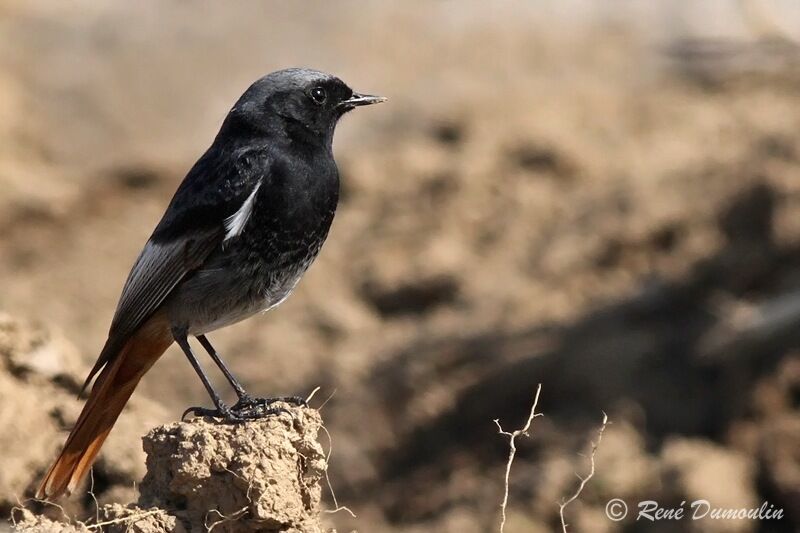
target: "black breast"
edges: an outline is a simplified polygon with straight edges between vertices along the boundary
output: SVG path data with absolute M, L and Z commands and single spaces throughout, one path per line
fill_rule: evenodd
M 269 176 L 264 177 L 256 197 L 252 214 L 241 237 L 240 243 L 251 257 L 264 262 L 272 268 L 291 268 L 297 264 L 310 262 L 317 254 L 329 231 L 338 202 L 339 187 L 337 170 L 331 154 L 314 157 L 303 157 L 272 160 Z

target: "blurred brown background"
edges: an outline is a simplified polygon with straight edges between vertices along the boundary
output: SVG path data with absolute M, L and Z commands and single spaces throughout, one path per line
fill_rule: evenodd
M 316 387 L 334 443 L 330 476 L 340 501 L 359 516 L 338 512 L 325 518 L 341 531 L 483 532 L 497 529 L 507 446 L 491 420 L 499 417 L 507 429 L 524 422 L 537 383 L 544 386 L 532 438 L 521 443 L 512 476 L 507 532 L 553 531 L 558 523 L 558 502 L 573 490 L 604 410 L 612 420 L 598 454 L 596 476 L 566 514 L 575 531 L 794 531 L 800 523 L 800 36 L 800 9 L 790 0 L 637 1 L 167 2 L 7 0 L 0 5 L 0 306 L 0 343 L 5 372 L 0 379 L 0 415 L 7 452 L 0 477 L 0 512 L 27 497 L 80 407 L 73 394 L 103 343 L 125 275 L 185 172 L 210 142 L 229 107 L 252 80 L 280 67 L 307 66 L 336 73 L 356 89 L 391 97 L 389 104 L 348 116 L 339 127 L 335 147 L 343 182 L 342 201 L 327 245 L 293 296 L 280 309 L 211 335 L 245 385 L 263 394 L 307 393 Z M 95 470 L 95 491 L 101 500 L 131 500 L 141 468 L 140 434 L 154 424 L 176 419 L 186 406 L 207 403 L 206 393 L 179 352 L 172 348 L 145 379 L 129 412 L 124 414 Z M 720 507 L 758 507 L 765 500 L 784 510 L 784 521 L 614 522 L 605 517 L 605 503 L 616 496 L 630 505 L 652 498 L 669 507 L 701 497 Z M 76 517 L 92 513 L 92 500 L 76 496 L 66 507 Z

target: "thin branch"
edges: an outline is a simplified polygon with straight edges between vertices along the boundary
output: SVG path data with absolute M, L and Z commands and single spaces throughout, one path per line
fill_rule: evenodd
M 15 509 L 24 510 L 28 510 L 26 506 L 29 502 L 34 502 L 59 509 L 66 523 L 72 524 L 73 520 L 66 511 L 63 506 L 45 499 L 41 499 L 33 497 L 25 499 L 24 501 L 20 502 L 19 497 L 15 496 L 18 505 L 11 508 L 12 514 Z M 75 524 L 83 524 L 80 520 L 75 520 Z
M 541 383 L 537 388 L 528 419 L 523 427 L 512 432 L 504 431 L 498 419 L 494 420 L 500 435 L 509 437 L 509 453 L 506 466 L 504 480 L 504 496 L 501 505 L 501 509 L 502 517 L 500 527 L 500 533 L 503 533 L 506 521 L 506 515 L 509 493 L 509 481 L 512 464 L 517 450 L 516 445 L 516 438 L 521 435 L 528 437 L 530 428 L 534 419 L 544 414 L 535 412 L 538 402 L 541 390 Z
M 335 509 L 329 510 L 325 510 L 322 512 L 334 514 L 340 511 L 344 511 L 350 514 L 352 518 L 357 518 L 356 514 L 350 509 L 348 507 L 339 505 L 329 477 L 328 467 L 329 467 L 333 446 L 332 442 L 332 438 L 327 428 L 323 425 L 320 425 L 321 429 L 326 433 L 329 441 L 329 450 L 326 456 L 325 473 L 325 477 L 328 488 L 332 498 Z
M 317 409 L 317 411 L 321 411 L 324 406 L 331 400 L 337 391 L 339 389 L 334 389 L 328 397 L 322 403 Z
M 113 519 L 84 526 L 90 530 L 99 529 L 108 525 L 133 522 L 145 517 L 161 513 L 164 512 L 160 509 L 147 510 L 149 511 L 135 512 L 126 516 Z
M 204 517 L 204 525 L 207 532 L 211 532 L 215 527 L 223 523 L 234 521 L 236 520 L 248 512 L 250 506 L 253 502 L 250 494 L 253 487 L 253 479 L 248 480 L 227 467 L 224 467 L 224 470 L 241 481 L 249 483 L 246 493 L 246 497 L 248 501 L 248 505 L 245 506 L 229 515 L 226 515 L 216 509 L 211 509 Z M 208 520 L 211 513 L 215 513 L 221 518 L 209 525 Z
M 99 503 L 96 496 L 94 492 L 94 487 L 95 483 L 93 466 L 89 471 L 90 475 L 90 484 L 89 493 L 94 501 L 95 511 L 95 523 L 100 523 L 100 512 Z
M 223 523 L 235 521 L 242 516 L 247 513 L 249 509 L 249 504 L 229 515 L 225 515 L 216 509 L 211 509 L 204 518 L 204 525 L 207 531 L 211 532 L 214 528 Z M 208 520 L 210 513 L 216 513 L 220 518 L 220 520 L 215 521 L 209 527 Z
M 602 424 L 598 432 L 597 439 L 592 444 L 590 459 L 590 470 L 588 475 L 584 477 L 578 476 L 580 483 L 575 493 L 570 498 L 563 500 L 559 505 L 559 512 L 562 529 L 562 533 L 567 533 L 567 525 L 565 521 L 564 512 L 565 508 L 579 497 L 587 483 L 595 475 L 595 456 L 603 436 L 604 431 L 609 423 L 607 415 L 604 411 Z
M 316 386 L 306 398 L 305 400 L 307 405 L 308 404 L 309 404 L 311 400 L 314 396 L 321 388 L 320 386 Z

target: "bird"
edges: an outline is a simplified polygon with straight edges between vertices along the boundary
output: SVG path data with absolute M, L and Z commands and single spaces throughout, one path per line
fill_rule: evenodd
M 357 107 L 385 102 L 385 97 L 357 93 L 336 76 L 312 69 L 290 68 L 270 73 L 254 82 L 230 109 L 211 145 L 187 173 L 127 276 L 103 349 L 83 385 L 82 394 L 94 379 L 88 398 L 61 451 L 41 481 L 35 496 L 44 499 L 72 493 L 86 474 L 140 379 L 173 342 L 184 352 L 211 398 L 214 408 L 190 407 L 184 414 L 215 417 L 233 423 L 284 411 L 271 405 L 279 400 L 301 405 L 305 402 L 299 397 L 256 398 L 249 395 L 213 347 L 206 334 L 280 305 L 290 294 L 322 248 L 331 226 L 339 199 L 339 176 L 332 149 L 334 130 L 341 117 Z M 237 394 L 238 402 L 230 407 L 222 401 L 198 362 L 188 339 L 195 336 Z

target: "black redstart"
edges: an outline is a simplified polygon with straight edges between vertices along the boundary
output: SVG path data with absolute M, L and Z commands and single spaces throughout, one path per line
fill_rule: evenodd
M 215 409 L 191 408 L 186 411 L 236 421 L 276 412 L 268 406 L 277 399 L 303 403 L 299 398 L 250 398 L 219 357 L 204 334 L 275 307 L 285 300 L 318 254 L 330 228 L 338 202 L 339 178 L 332 150 L 333 133 L 339 118 L 355 107 L 383 102 L 386 98 L 356 93 L 335 76 L 307 69 L 287 69 L 268 74 L 250 86 L 229 112 L 212 144 L 189 171 L 135 263 L 124 286 L 104 348 L 84 384 L 84 389 L 98 375 L 87 401 L 60 454 L 40 484 L 36 497 L 53 497 L 73 490 L 87 472 L 137 383 L 174 340 L 185 353 L 213 400 Z M 238 395 L 239 401 L 231 407 L 224 405 L 199 365 L 187 340 L 194 335 L 224 374 Z

